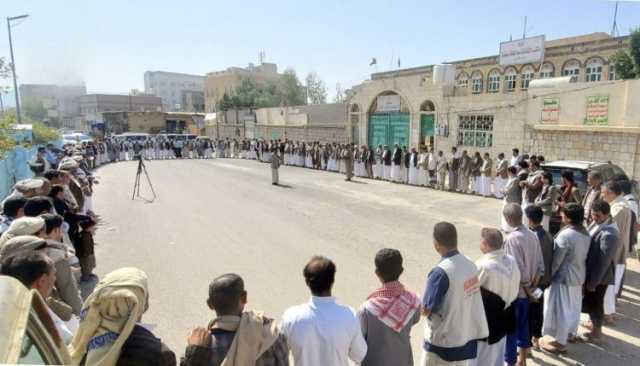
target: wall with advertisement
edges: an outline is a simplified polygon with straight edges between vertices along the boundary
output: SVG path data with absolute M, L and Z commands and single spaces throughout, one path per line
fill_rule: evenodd
M 542 102 L 541 119 L 541 123 L 556 123 L 559 121 L 560 103 L 560 98 L 551 97 L 549 98 L 543 98 Z
M 608 125 L 609 101 L 609 95 L 595 95 L 587 97 L 586 112 L 586 116 L 584 120 L 584 125 Z

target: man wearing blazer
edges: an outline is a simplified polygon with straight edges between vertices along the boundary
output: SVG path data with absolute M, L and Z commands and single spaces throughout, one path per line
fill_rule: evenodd
M 582 201 L 582 205 L 585 211 L 585 221 L 587 225 L 591 224 L 592 220 L 591 212 L 592 206 L 596 201 L 600 199 L 601 194 L 602 176 L 600 172 L 594 171 L 589 171 L 587 178 L 587 183 L 589 188 Z
M 583 311 L 588 313 L 591 319 L 590 330 L 580 336 L 585 341 L 597 340 L 601 338 L 604 319 L 604 299 L 608 286 L 614 284 L 615 278 L 616 253 L 620 242 L 618 229 L 610 215 L 610 207 L 608 203 L 601 200 L 596 200 L 591 207 L 592 222 L 589 226 L 589 232 L 591 240 L 586 262 L 586 277 L 584 286 Z

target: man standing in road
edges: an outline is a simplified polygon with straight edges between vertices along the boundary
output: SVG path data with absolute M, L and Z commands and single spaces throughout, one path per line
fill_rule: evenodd
M 447 176 L 449 165 L 442 151 L 439 151 L 436 161 L 437 163 L 437 173 L 438 177 L 437 184 L 440 190 L 445 190 L 445 183 Z
M 363 360 L 367 352 L 367 345 L 362 335 L 359 321 L 353 309 L 336 303 L 336 299 L 332 295 L 332 288 L 335 280 L 336 266 L 329 258 L 318 256 L 314 256 L 305 266 L 303 272 L 306 283 L 312 294 L 311 300 L 307 303 L 292 307 L 286 310 L 282 316 L 281 329 L 286 338 L 293 355 L 295 366 L 349 366 L 349 359 L 358 364 Z
M 288 349 L 285 337 L 279 331 L 274 320 L 254 311 L 246 310 L 247 296 L 243 280 L 238 274 L 226 274 L 216 278 L 209 286 L 208 307 L 216 312 L 216 317 L 211 321 L 206 329 L 199 327 L 194 329 L 191 333 L 185 355 L 181 362 L 181 366 L 192 366 L 207 365 L 218 366 L 222 365 L 237 366 L 251 365 L 260 366 L 289 366 Z
M 504 253 L 503 248 L 503 237 L 498 229 L 482 228 L 481 235 L 480 249 L 483 255 L 476 263 L 479 270 L 479 278 L 483 303 L 489 329 L 489 335 L 487 339 L 478 342 L 478 355 L 476 359 L 469 362 L 470 366 L 502 366 L 504 357 L 506 335 L 513 332 L 515 325 L 515 312 L 512 304 L 518 296 L 520 279 L 520 274 L 514 258 Z
M 582 205 L 584 209 L 585 219 L 586 224 L 589 225 L 591 224 L 592 220 L 591 210 L 594 203 L 595 202 L 600 199 L 601 191 L 602 180 L 602 176 L 600 172 L 596 171 L 589 171 L 587 178 L 587 183 L 589 188 L 582 201 Z
M 610 207 L 608 203 L 599 200 L 594 202 L 591 207 L 592 222 L 588 229 L 591 239 L 590 246 L 586 262 L 586 275 L 582 308 L 583 312 L 587 312 L 590 317 L 589 331 L 581 335 L 581 339 L 587 341 L 598 341 L 602 335 L 602 328 L 604 321 L 604 297 L 609 285 L 614 284 L 615 266 L 615 255 L 620 242 L 619 237 L 619 232 L 610 215 Z
M 481 296 L 478 275 L 478 269 L 474 263 L 458 251 L 457 240 L 457 231 L 453 224 L 446 222 L 440 222 L 435 225 L 433 232 L 434 249 L 441 255 L 441 261 L 428 275 L 427 284 L 423 299 L 423 314 L 427 319 L 423 347 L 422 366 L 450 365 L 466 365 L 468 361 L 477 357 L 477 341 L 490 336 Z
M 610 285 L 606 292 L 604 305 L 605 323 L 612 323 L 614 320 L 613 315 L 616 311 L 616 299 L 621 287 L 622 280 L 626 266 L 626 258 L 629 250 L 629 246 L 632 218 L 632 213 L 623 195 L 623 191 L 619 181 L 609 181 L 601 187 L 601 196 L 610 206 L 610 213 L 619 230 L 620 240 L 616 255 L 615 281 L 614 285 Z
M 345 169 L 345 177 L 346 175 L 345 181 L 351 181 L 351 180 L 353 176 L 353 147 L 351 144 L 347 144 L 345 149 L 344 149 L 342 157 L 344 161 Z
M 538 238 L 534 233 L 523 225 L 523 212 L 520 204 L 510 203 L 503 208 L 503 215 L 506 223 L 509 228 L 509 232 L 504 244 L 504 251 L 515 259 L 520 273 L 520 286 L 518 297 L 514 303 L 516 318 L 516 326 L 515 333 L 508 335 L 505 353 L 505 362 L 510 365 L 518 364 L 525 365 L 528 351 L 531 346 L 529 331 L 529 298 L 534 296 L 539 277 L 544 272 L 544 265 L 542 253 Z
M 382 283 L 382 287 L 371 293 L 358 314 L 363 334 L 366 340 L 368 352 L 361 364 L 363 366 L 386 366 L 390 365 L 405 366 L 413 366 L 414 364 L 410 341 L 411 328 L 420 321 L 421 301 L 413 292 L 407 291 L 403 285 L 399 282 L 399 278 L 403 271 L 402 257 L 399 251 L 395 249 L 384 248 L 377 252 L 375 259 L 375 274 Z
M 277 152 L 273 154 L 271 161 L 272 182 L 273 185 L 278 185 L 279 183 L 279 171 L 278 171 L 281 164 L 280 157 L 278 153 Z

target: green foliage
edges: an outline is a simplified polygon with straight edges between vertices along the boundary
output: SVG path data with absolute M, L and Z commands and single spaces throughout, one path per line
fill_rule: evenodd
M 636 72 L 636 77 L 640 77 L 640 27 L 631 31 L 630 54 L 635 64 Z
M 0 57 L 0 79 L 4 79 L 9 77 L 10 70 L 11 70 L 8 63 L 3 59 L 5 58 Z
M 618 50 L 615 54 L 611 56 L 610 61 L 614 66 L 616 74 L 616 78 L 621 79 L 632 79 L 636 77 L 635 66 L 633 60 L 629 54 L 622 50 Z
M 277 81 L 269 81 L 265 83 L 258 83 L 251 77 L 244 77 L 237 88 L 229 93 L 224 93 L 217 104 L 217 109 L 221 111 L 239 108 L 260 108 L 275 107 L 285 105 L 290 106 L 304 104 L 304 95 L 302 87 L 293 70 L 287 70 L 282 78 Z
M 60 134 L 57 130 L 47 126 L 41 122 L 32 122 L 33 142 L 34 145 L 44 145 L 48 143 L 56 140 L 60 138 Z
M 303 87 L 298 78 L 294 69 L 288 67 L 284 72 L 280 80 L 279 86 L 280 92 L 281 102 L 283 106 L 287 106 L 306 105 L 306 96 Z
M 324 83 L 314 71 L 308 74 L 305 80 L 306 85 L 307 97 L 309 104 L 326 104 L 327 94 L 326 87 Z
M 12 127 L 16 122 L 16 118 L 15 114 L 11 113 L 5 113 L 0 120 L 0 158 L 4 156 L 5 152 L 12 149 L 16 145 L 14 139 L 12 135 Z
M 37 121 L 44 121 L 48 117 L 48 113 L 42 102 L 38 101 L 30 101 L 22 104 L 22 111 L 25 117 Z

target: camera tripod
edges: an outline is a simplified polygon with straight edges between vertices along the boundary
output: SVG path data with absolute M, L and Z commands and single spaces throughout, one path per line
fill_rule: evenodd
M 140 197 L 140 183 L 141 175 L 143 172 L 150 187 L 153 197 L 151 200 L 146 201 L 150 203 L 155 200 L 157 196 L 154 189 L 144 163 L 141 155 L 137 155 L 138 161 L 139 161 L 135 180 L 134 185 L 132 200 L 136 197 Z

